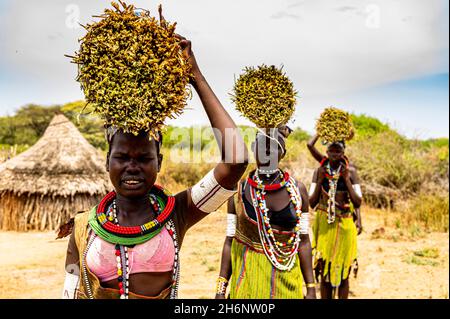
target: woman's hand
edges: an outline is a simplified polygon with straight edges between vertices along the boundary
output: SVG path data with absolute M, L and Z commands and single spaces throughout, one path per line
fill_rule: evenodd
M 357 230 L 357 235 L 360 235 L 361 234 L 363 230 L 362 223 L 360 218 L 357 218 L 355 222 L 355 223 Z
M 188 40 L 184 37 L 178 34 L 175 34 L 175 36 L 180 42 L 180 46 L 184 55 L 188 62 L 191 66 L 191 71 L 194 77 L 195 78 L 191 78 L 191 82 L 194 81 L 196 76 L 201 75 L 199 68 L 192 50 L 191 45 L 191 41 Z M 166 21 L 162 13 L 162 4 L 161 6 L 160 4 L 158 9 L 161 23 L 165 23 Z
M 176 36 L 180 41 L 180 46 L 182 50 L 183 54 L 190 65 L 191 67 L 191 72 L 193 76 L 193 78 L 191 78 L 191 84 L 193 84 L 192 82 L 201 75 L 201 73 L 194 54 L 192 50 L 192 46 L 191 41 L 180 35 L 176 34 Z

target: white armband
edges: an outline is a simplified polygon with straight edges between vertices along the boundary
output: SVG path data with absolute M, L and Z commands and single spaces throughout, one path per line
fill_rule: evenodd
M 357 195 L 361 198 L 363 197 L 361 188 L 360 184 L 354 184 L 352 185 L 354 190 Z
M 66 272 L 62 297 L 62 299 L 75 299 L 75 296 L 76 292 L 79 288 L 79 276 Z
M 300 234 L 309 234 L 309 213 L 305 212 L 302 212 L 300 219 Z
M 235 214 L 227 214 L 227 229 L 226 236 L 229 237 L 234 237 L 236 232 L 236 227 L 237 215 Z
M 214 169 L 213 169 L 195 185 L 192 187 L 191 192 L 192 201 L 197 208 L 206 213 L 210 213 L 215 211 L 219 208 L 231 197 L 237 192 L 237 189 L 233 190 L 228 190 L 222 187 L 217 181 L 214 175 Z
M 310 187 L 309 194 L 307 195 L 311 196 L 313 195 L 317 186 L 317 185 L 316 183 L 312 183 Z

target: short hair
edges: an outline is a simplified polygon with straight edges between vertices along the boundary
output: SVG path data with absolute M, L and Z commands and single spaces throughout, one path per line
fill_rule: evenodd
M 108 154 L 109 154 L 111 150 L 111 146 L 113 142 L 114 136 L 121 130 L 115 127 L 111 126 L 107 127 L 105 133 L 106 139 L 108 143 Z M 159 154 L 161 150 L 163 141 L 163 136 L 161 131 L 156 131 L 157 138 L 152 138 L 155 140 L 157 149 L 157 154 Z
M 334 141 L 336 142 L 329 143 L 328 148 L 332 147 L 333 146 L 338 146 L 345 150 L 346 146 L 345 141 Z

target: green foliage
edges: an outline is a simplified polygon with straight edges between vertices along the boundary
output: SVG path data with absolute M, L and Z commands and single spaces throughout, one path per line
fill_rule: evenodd
M 430 139 L 423 141 L 421 141 L 421 144 L 425 147 L 429 148 L 434 147 L 443 148 L 448 148 L 449 146 L 449 139 L 447 138 L 438 138 L 436 139 Z
M 29 104 L 19 109 L 16 114 L 16 117 L 19 121 L 21 125 L 21 128 L 25 128 L 33 130 L 35 136 L 41 136 L 56 113 L 60 110 L 60 106 L 53 106 L 45 108 L 41 106 L 33 104 Z
M 413 253 L 407 256 L 404 260 L 405 262 L 421 266 L 431 266 L 435 267 L 440 265 L 440 261 L 438 260 L 440 256 L 439 249 L 437 248 L 425 248 L 423 249 L 414 251 Z
M 357 167 L 365 195 L 365 205 L 371 204 L 370 197 L 384 197 L 395 202 L 391 223 L 401 230 L 407 232 L 416 237 L 428 231 L 448 232 L 449 218 L 448 173 L 448 139 L 440 139 L 424 141 L 409 140 L 375 119 L 364 116 L 353 116 L 355 126 L 357 131 L 355 139 L 350 142 L 346 152 L 352 162 Z M 75 124 L 86 139 L 97 148 L 107 150 L 102 120 L 89 114 L 89 108 L 79 115 L 85 104 L 82 100 L 58 106 L 47 107 L 36 105 L 28 105 L 18 110 L 17 114 L 13 116 L 0 117 L 0 162 L 25 150 L 39 139 L 56 111 L 62 112 Z M 168 127 L 164 134 L 163 149 L 164 158 L 162 170 L 158 177 L 160 184 L 175 192 L 183 190 L 199 181 L 208 171 L 214 167 L 214 163 L 176 163 L 170 159 L 170 150 L 177 148 L 187 148 L 192 159 L 199 155 L 199 150 L 217 149 L 215 138 L 210 127 L 205 126 L 184 127 Z M 287 154 L 283 161 L 282 165 L 304 182 L 311 181 L 310 170 L 318 165 L 309 153 L 305 145 L 310 136 L 298 127 L 287 139 Z M 256 132 L 254 127 L 240 126 L 241 134 L 249 147 L 254 140 Z M 201 143 L 193 148 L 194 136 L 201 136 Z M 321 152 L 325 151 L 321 145 L 317 145 Z M 248 167 L 247 172 L 254 168 L 253 164 Z
M 67 103 L 61 107 L 61 112 L 71 120 L 77 127 L 83 135 L 93 146 L 102 150 L 106 151 L 107 147 L 107 143 L 105 139 L 103 124 L 103 121 L 98 117 L 92 114 L 91 108 L 87 107 L 85 101 L 74 101 L 76 102 Z
M 54 115 L 59 110 L 59 106 L 44 107 L 33 104 L 28 104 L 19 109 L 14 117 L 0 117 L 0 144 L 19 145 L 33 145 L 44 132 Z
M 417 257 L 418 256 L 412 255 L 414 256 L 409 256 L 404 259 L 405 262 L 407 263 L 416 265 L 421 266 L 429 266 L 436 267 L 440 265 L 440 263 L 436 261 L 429 259 Z
M 308 141 L 311 137 L 311 135 L 307 132 L 301 129 L 301 128 L 297 128 L 290 134 L 288 139 L 291 140 L 299 142 L 304 142 Z
M 373 136 L 370 138 L 359 138 L 350 145 L 347 152 L 358 168 L 359 174 L 362 179 L 365 183 L 394 189 L 409 195 L 419 192 L 424 182 L 431 180 L 436 171 L 436 161 L 430 161 L 429 154 L 425 152 L 414 143 L 412 143 L 393 131 L 386 131 Z
M 419 257 L 432 258 L 439 258 L 439 249 L 437 248 L 425 248 L 420 250 L 414 251 L 414 255 Z
M 421 223 L 425 230 L 430 231 L 448 232 L 449 228 L 449 199 L 448 194 L 420 194 L 415 196 L 406 203 L 405 207 L 399 210 L 405 225 L 409 225 L 415 222 Z
M 388 125 L 383 123 L 379 120 L 373 117 L 368 116 L 363 114 L 364 115 L 359 115 L 351 114 L 351 119 L 356 132 L 356 137 L 362 137 L 366 138 L 372 136 L 382 133 L 392 131 Z
M 102 121 L 97 117 L 86 114 L 79 115 L 85 104 L 83 101 L 78 101 L 59 106 L 59 105 L 48 107 L 32 104 L 27 105 L 19 109 L 14 116 L 0 117 L 0 143 L 11 146 L 18 145 L 17 152 L 19 153 L 37 142 L 38 139 L 42 136 L 51 120 L 57 112 L 61 112 L 71 120 L 77 127 L 86 139 L 95 147 L 105 150 L 107 146 L 105 141 Z

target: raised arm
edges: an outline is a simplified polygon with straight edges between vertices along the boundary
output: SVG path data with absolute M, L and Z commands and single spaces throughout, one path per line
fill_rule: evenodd
M 193 78 L 191 82 L 197 93 L 203 105 L 212 127 L 221 152 L 222 161 L 215 166 L 214 175 L 218 183 L 226 189 L 232 189 L 236 184 L 244 173 L 248 163 L 248 151 L 244 142 L 233 120 L 222 105 L 211 88 L 200 70 L 191 48 L 191 42 L 181 37 L 180 44 L 188 58 L 192 68 Z
M 206 175 L 195 185 L 186 191 L 177 195 L 180 201 L 187 206 L 183 213 L 185 217 L 184 221 L 188 228 L 195 224 L 210 213 L 215 211 L 221 207 L 230 197 L 236 193 L 235 187 L 247 168 L 248 162 L 248 151 L 244 142 L 234 122 L 222 105 L 214 93 L 201 72 L 191 48 L 191 42 L 180 36 L 179 37 L 181 47 L 191 66 L 191 71 L 193 75 L 191 82 L 199 96 L 212 127 L 221 153 L 221 161 Z
M 224 279 L 228 282 L 230 279 L 232 273 L 231 254 L 231 249 L 232 243 L 234 236 L 235 230 L 236 216 L 234 200 L 234 197 L 232 197 L 228 200 L 227 209 L 227 234 L 224 243 L 222 253 L 221 263 L 219 277 Z M 225 299 L 225 292 L 216 291 L 216 299 Z
M 315 159 L 319 162 L 321 162 L 324 157 L 324 155 L 317 149 L 315 145 L 319 138 L 320 137 L 316 134 L 308 141 L 307 146 L 310 152 Z

